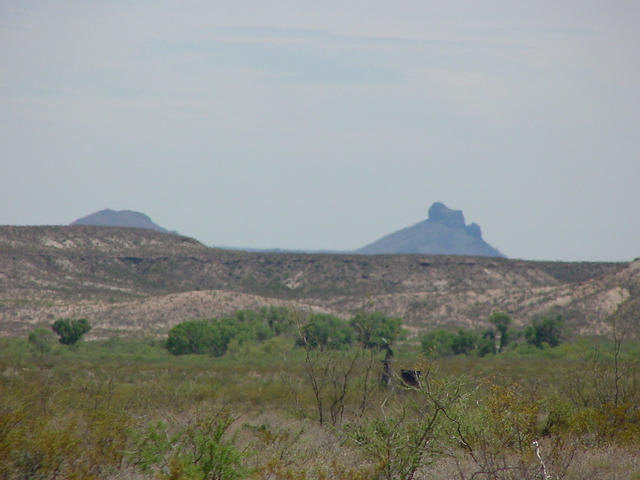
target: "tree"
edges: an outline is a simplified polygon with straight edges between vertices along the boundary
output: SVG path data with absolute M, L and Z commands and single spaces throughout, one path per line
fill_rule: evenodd
M 60 337 L 59 342 L 66 345 L 75 345 L 81 338 L 81 337 L 91 329 L 89 322 L 85 319 L 75 319 L 63 318 L 55 321 L 52 325 L 53 331 Z
M 477 344 L 476 351 L 479 357 L 483 357 L 487 355 L 496 353 L 496 345 L 495 332 L 491 327 L 482 332 Z
M 468 355 L 470 353 L 475 349 L 478 342 L 478 335 L 474 332 L 460 329 L 457 334 L 454 338 L 452 346 L 452 350 L 455 355 L 462 354 Z
M 218 323 L 229 332 L 234 339 L 240 344 L 252 341 L 262 342 L 274 336 L 274 332 L 269 326 L 265 317 L 262 312 L 251 310 L 238 310 L 231 316 L 220 319 Z
M 439 357 L 453 355 L 453 348 L 452 348 L 456 335 L 448 330 L 442 329 L 435 329 L 429 332 L 428 332 L 421 337 L 421 345 L 422 351 L 426 356 Z
M 41 327 L 37 327 L 29 334 L 28 339 L 29 344 L 42 356 L 43 356 L 51 350 L 54 339 L 51 330 Z
M 524 333 L 526 342 L 539 348 L 543 348 L 543 344 L 547 344 L 551 347 L 555 347 L 561 343 L 561 339 L 564 321 L 563 317 L 559 314 L 548 314 L 544 315 L 535 315 L 531 320 L 531 325 L 526 328 Z
M 183 322 L 173 327 L 169 332 L 166 344 L 167 349 L 173 354 L 177 355 L 188 354 L 204 354 L 208 353 L 214 356 L 222 356 L 227 350 L 229 343 L 235 332 L 228 322 L 215 322 L 208 320 L 197 320 Z
M 453 380 L 443 377 L 435 378 L 426 364 L 423 370 L 424 376 L 420 384 L 411 388 L 413 395 L 407 396 L 387 395 L 379 407 L 383 415 L 364 417 L 360 422 L 347 425 L 344 430 L 351 442 L 361 449 L 362 453 L 372 461 L 372 471 L 365 477 L 377 480 L 411 480 L 417 477 L 418 472 L 434 462 L 440 457 L 448 455 L 444 446 L 454 439 L 457 448 L 461 447 L 468 450 L 470 447 L 462 432 L 462 426 L 457 418 L 456 411 L 463 407 L 468 394 L 464 391 L 464 384 L 458 379 Z
M 500 341 L 498 349 L 499 353 L 506 347 L 509 341 L 508 332 L 509 325 L 512 323 L 512 319 L 508 314 L 501 312 L 495 312 L 490 316 L 489 320 L 495 327 L 500 334 Z
M 347 322 L 339 318 L 329 314 L 312 314 L 305 325 L 300 328 L 300 336 L 296 343 L 299 346 L 318 348 L 321 350 L 329 349 L 336 350 L 349 346 L 353 341 L 353 331 Z
M 402 334 L 401 319 L 394 317 L 388 317 L 379 312 L 360 312 L 351 319 L 350 324 L 356 334 L 357 339 L 365 349 L 382 349 L 391 345 Z
M 260 311 L 261 316 L 266 319 L 267 324 L 276 336 L 290 333 L 295 330 L 295 315 L 288 309 L 284 307 L 262 307 Z
M 166 344 L 167 349 L 172 353 L 177 355 L 186 354 L 203 354 L 208 353 L 215 356 L 221 356 L 226 353 L 232 339 L 239 345 L 249 342 L 261 342 L 292 329 L 293 315 L 290 311 L 282 308 L 263 308 L 257 311 L 253 310 L 239 310 L 231 315 L 217 319 L 194 320 L 183 322 L 173 327 L 169 332 Z
M 456 333 L 443 329 L 435 329 L 422 336 L 421 341 L 421 345 L 423 353 L 428 356 L 438 357 L 463 354 L 468 355 L 474 351 L 479 342 L 479 336 L 474 332 L 461 329 Z
M 324 424 L 326 417 L 326 411 L 328 407 L 332 425 L 336 425 L 342 418 L 345 406 L 345 401 L 353 375 L 354 370 L 361 356 L 359 349 L 348 349 L 353 340 L 353 331 L 347 322 L 337 317 L 327 314 L 312 314 L 304 325 L 299 326 L 299 337 L 295 343 L 305 349 L 305 368 L 315 399 L 319 423 Z

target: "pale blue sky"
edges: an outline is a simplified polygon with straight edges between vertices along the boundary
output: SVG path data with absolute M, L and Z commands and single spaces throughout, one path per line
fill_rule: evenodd
M 640 256 L 640 33 L 640 3 L 572 1 L 369 2 L 233 1 L 132 1 L 108 2 L 0 1 L 0 224 L 62 224 L 104 208 L 139 210 L 149 215 L 155 222 L 211 245 L 345 250 L 358 248 L 388 233 L 424 219 L 434 200 L 464 211 L 467 221 L 480 223 L 486 240 L 511 258 L 577 260 L 629 260 Z

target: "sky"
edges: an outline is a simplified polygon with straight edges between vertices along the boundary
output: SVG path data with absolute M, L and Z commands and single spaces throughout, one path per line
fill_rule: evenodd
M 159 225 L 216 246 L 350 251 L 426 218 L 429 206 L 436 200 L 463 211 L 467 221 L 481 225 L 484 239 L 510 258 L 579 261 L 628 261 L 640 255 L 640 1 L 487 0 L 479 1 L 274 1 L 119 0 L 109 2 L 0 0 L 0 225 L 64 224 L 104 208 L 137 210 L 148 215 Z

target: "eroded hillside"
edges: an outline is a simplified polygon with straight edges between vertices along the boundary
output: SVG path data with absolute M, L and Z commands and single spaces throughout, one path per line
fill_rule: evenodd
M 533 312 L 562 308 L 570 321 L 584 333 L 605 332 L 608 327 L 607 318 L 623 302 L 633 304 L 639 293 L 640 263 L 590 263 L 538 262 L 479 257 L 413 255 L 356 255 L 269 253 L 243 252 L 208 248 L 190 238 L 141 229 L 83 226 L 64 227 L 0 227 L 0 333 L 4 335 L 22 335 L 37 324 L 46 324 L 60 316 L 84 316 L 95 326 L 92 334 L 102 336 L 117 332 L 162 333 L 176 323 L 189 319 L 215 316 L 241 308 L 254 308 L 264 305 L 285 305 L 306 310 L 327 311 L 346 316 L 359 309 L 376 309 L 402 317 L 409 327 L 419 330 L 438 324 L 461 325 L 481 325 L 493 310 L 507 310 L 518 324 L 525 322 Z

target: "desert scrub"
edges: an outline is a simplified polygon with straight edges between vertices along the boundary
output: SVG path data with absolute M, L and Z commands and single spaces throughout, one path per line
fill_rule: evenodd
M 119 409 L 103 408 L 102 393 L 96 393 L 90 401 L 80 398 L 81 388 L 73 384 L 61 385 L 58 377 L 41 372 L 26 372 L 21 382 L 2 382 L 0 401 L 0 470 L 3 478 L 11 479 L 16 478 L 103 478 L 120 467 L 122 456 L 128 438 L 127 429 L 130 422 L 129 415 Z
M 225 438 L 225 434 L 235 419 L 228 411 L 222 410 L 217 412 L 196 415 L 194 420 L 185 426 L 172 428 L 160 421 L 148 424 L 143 430 L 132 432 L 132 447 L 127 453 L 129 461 L 143 473 L 151 473 L 157 478 L 195 480 L 234 480 L 242 478 L 248 472 L 242 465 L 242 452 L 235 447 L 233 440 Z
M 456 356 L 420 361 L 415 344 L 402 343 L 395 347 L 395 372 L 402 366 L 423 372 L 419 387 L 406 388 L 395 375 L 389 388 L 379 386 L 384 352 L 352 346 L 342 350 L 311 351 L 323 355 L 316 367 L 329 366 L 322 395 L 326 422 L 319 424 L 317 405 L 305 365 L 306 349 L 293 347 L 296 339 L 282 335 L 260 342 L 234 343 L 224 356 L 170 354 L 160 341 L 121 339 L 99 342 L 81 342 L 75 350 L 57 343 L 43 356 L 25 339 L 0 338 L 0 478 L 147 479 L 165 477 L 202 478 L 220 465 L 229 467 L 224 475 L 237 478 L 317 480 L 321 479 L 402 478 L 425 479 L 429 478 L 474 479 L 542 478 L 541 464 L 532 443 L 538 441 L 540 455 L 553 478 L 621 478 L 640 471 L 637 401 L 637 345 L 626 345 L 618 357 L 618 402 L 616 406 L 614 348 L 600 341 L 598 362 L 594 364 L 593 342 L 559 345 L 551 358 L 541 348 L 522 356 L 512 352 L 484 357 Z M 341 379 L 352 358 L 358 358 L 342 396 Z M 335 427 L 331 422 L 331 406 L 337 397 L 337 405 Z M 616 464 L 618 457 L 625 462 L 626 470 Z M 362 407 L 366 381 L 366 408 Z
M 460 405 L 465 403 L 469 395 L 469 388 L 464 378 L 448 378 L 437 374 L 430 364 L 423 362 L 419 370 L 421 374 L 416 385 L 411 386 L 400 384 L 397 389 L 388 390 L 382 398 L 379 397 L 379 411 L 374 414 L 370 414 L 344 427 L 344 433 L 349 442 L 358 447 L 372 465 L 371 478 L 383 480 L 411 480 L 452 450 L 452 438 L 466 449 L 470 448 L 461 431 Z

